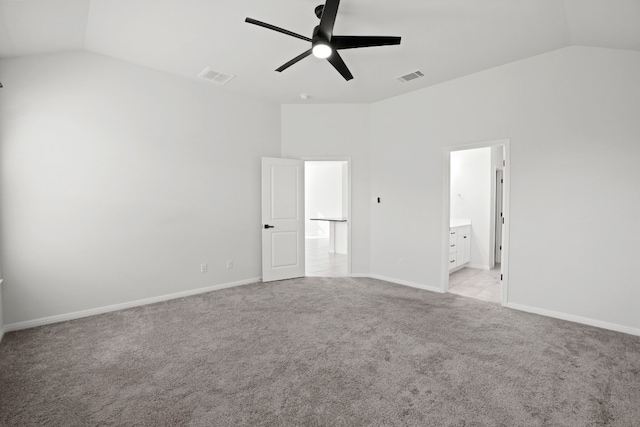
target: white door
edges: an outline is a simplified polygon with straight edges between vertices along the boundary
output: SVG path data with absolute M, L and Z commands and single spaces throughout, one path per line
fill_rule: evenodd
M 495 251 L 494 258 L 496 263 L 501 263 L 502 253 L 502 241 L 503 219 L 503 171 L 497 168 L 496 173 L 496 207 L 495 218 L 496 222 L 495 227 L 495 244 L 494 242 Z
M 300 277 L 305 276 L 304 195 L 304 162 L 300 160 L 273 158 L 262 158 L 262 278 L 264 282 Z

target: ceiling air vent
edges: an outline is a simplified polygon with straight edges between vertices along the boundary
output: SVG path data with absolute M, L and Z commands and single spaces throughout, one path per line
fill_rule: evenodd
M 425 76 L 425 75 L 421 70 L 417 70 L 415 71 L 395 78 L 397 80 L 404 83 L 404 82 L 408 82 L 412 80 L 420 78 Z
M 207 66 L 198 76 L 200 79 L 219 84 L 224 85 L 235 77 L 235 75 L 230 75 L 219 72 L 212 70 Z

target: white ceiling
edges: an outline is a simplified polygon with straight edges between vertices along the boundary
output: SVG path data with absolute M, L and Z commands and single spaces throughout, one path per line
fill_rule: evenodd
M 251 17 L 309 37 L 318 21 L 313 12 L 320 0 L 0 0 L 0 57 L 6 57 L 83 49 L 193 79 L 206 67 L 238 76 L 225 85 L 227 89 L 282 103 L 315 102 L 348 103 L 369 103 L 535 55 L 572 45 L 640 50 L 640 0 L 394 0 L 342 0 L 333 33 L 340 35 L 386 35 L 402 37 L 402 45 L 347 50 L 340 52 L 355 78 L 347 83 L 325 60 L 308 57 L 280 74 L 273 70 L 309 48 L 307 42 L 246 23 L 243 19 Z M 427 77 L 407 83 L 397 82 L 394 77 L 422 69 Z M 306 102 L 299 98 L 303 92 L 311 97 Z

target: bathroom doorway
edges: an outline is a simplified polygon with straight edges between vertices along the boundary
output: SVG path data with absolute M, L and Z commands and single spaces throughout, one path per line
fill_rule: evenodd
M 350 275 L 350 181 L 349 160 L 306 160 L 305 165 L 305 270 L 306 276 L 332 277 L 344 277 Z
M 507 300 L 506 269 L 507 250 L 505 237 L 508 233 L 506 219 L 508 196 L 505 191 L 508 187 L 508 174 L 506 169 L 508 153 L 508 140 L 497 141 L 458 147 L 450 147 L 445 150 L 446 185 L 445 190 L 446 232 L 445 236 L 447 269 L 444 273 L 443 290 L 463 296 L 505 305 Z

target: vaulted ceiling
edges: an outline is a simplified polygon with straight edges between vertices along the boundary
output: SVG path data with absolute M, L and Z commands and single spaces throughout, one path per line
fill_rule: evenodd
M 394 0 L 341 0 L 334 33 L 342 35 L 389 35 L 402 37 L 402 45 L 340 51 L 355 78 L 347 83 L 326 60 L 309 57 L 278 74 L 275 69 L 309 48 L 305 41 L 245 23 L 247 16 L 309 37 L 318 20 L 313 11 L 321 0 L 0 0 L 0 58 L 83 49 L 193 79 L 207 67 L 236 77 L 225 85 L 226 89 L 282 103 L 315 102 L 348 103 L 368 103 L 567 46 L 575 45 L 640 50 L 640 0 Z M 421 69 L 427 76 L 403 84 L 394 78 Z M 302 93 L 310 95 L 306 102 L 299 99 Z

